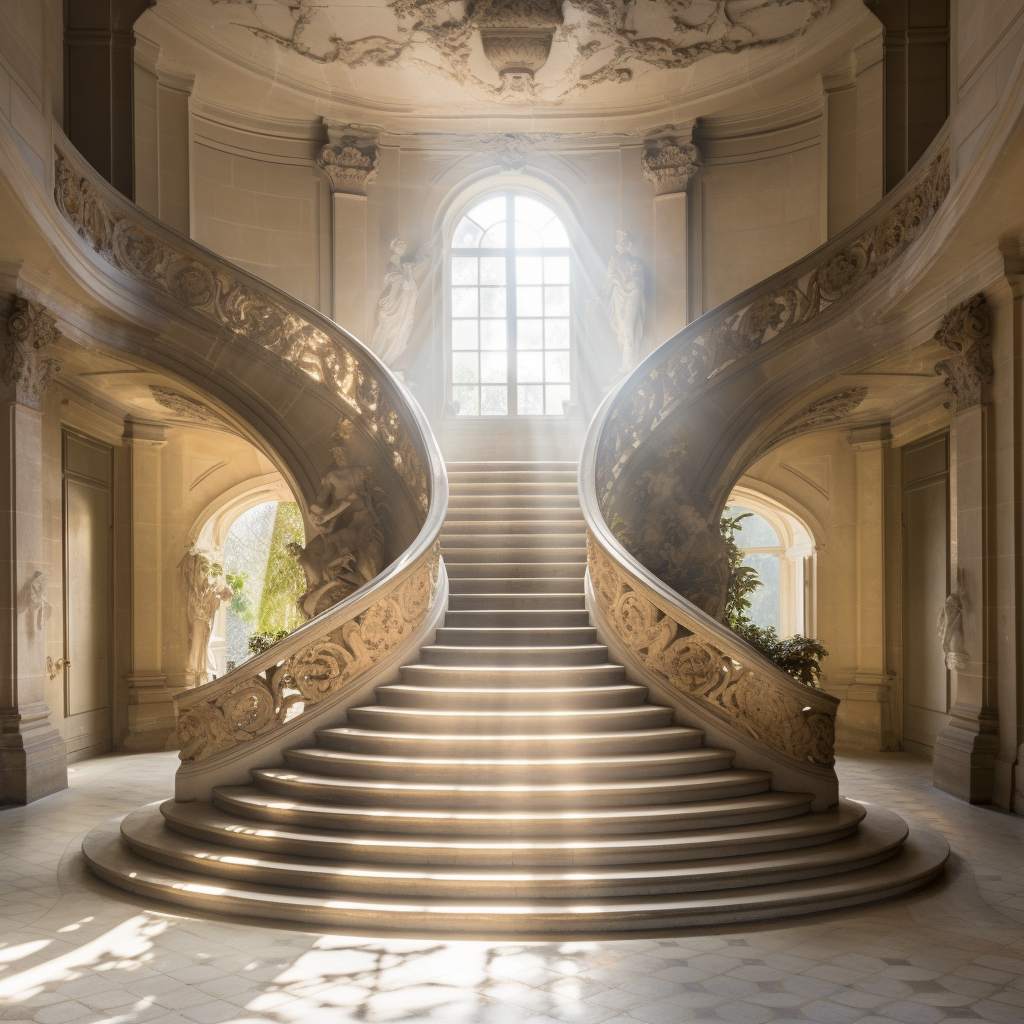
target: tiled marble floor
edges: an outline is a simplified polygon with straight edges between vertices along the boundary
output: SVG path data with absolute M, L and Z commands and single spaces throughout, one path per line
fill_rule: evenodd
M 523 1024 L 670 1024 L 684 1020 L 727 1021 L 736 1024 L 795 1021 L 927 1024 L 965 1018 L 1024 1024 L 1024 819 L 965 805 L 929 788 L 930 765 L 905 754 L 843 761 L 840 768 L 844 794 L 890 806 L 915 825 L 939 829 L 955 851 L 944 880 L 923 892 L 879 905 L 788 921 L 701 931 L 660 938 L 598 942 L 496 943 L 348 937 L 183 917 L 108 888 L 86 872 L 78 850 L 83 833 L 105 818 L 170 793 L 174 754 L 105 757 L 74 766 L 71 789 L 30 807 L 0 810 L 0 1019 L 56 1024 L 75 1022 L 212 1024 L 227 1020 L 287 1024 L 409 1022 Z

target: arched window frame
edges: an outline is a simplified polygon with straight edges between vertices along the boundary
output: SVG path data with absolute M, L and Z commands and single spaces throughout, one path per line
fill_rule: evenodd
M 811 530 L 805 521 L 779 501 L 747 487 L 737 486 L 729 496 L 728 506 L 740 505 L 762 517 L 774 530 L 780 541 L 779 545 L 768 547 L 748 546 L 743 543 L 742 530 L 737 537 L 738 546 L 746 554 L 769 554 L 778 557 L 780 565 L 780 636 L 786 637 L 798 633 L 812 637 L 816 636 L 816 546 Z
M 567 256 L 569 261 L 569 327 L 568 350 L 569 374 L 569 404 L 576 402 L 577 384 L 577 347 L 576 328 L 579 318 L 577 310 L 578 248 L 573 230 L 575 219 L 561 204 L 544 190 L 535 189 L 517 180 L 487 189 L 476 187 L 469 190 L 457 207 L 450 208 L 446 218 L 446 254 L 443 263 L 444 373 L 445 405 L 453 406 L 454 372 L 453 323 L 453 257 L 459 255 L 480 254 L 481 250 L 453 246 L 454 236 L 464 217 L 477 205 L 493 197 L 506 196 L 509 206 L 506 216 L 510 216 L 515 196 L 522 196 L 535 200 L 548 208 L 566 232 L 568 244 L 565 248 L 544 250 L 547 255 Z M 459 415 L 459 419 L 467 422 L 500 421 L 508 417 L 521 417 L 531 420 L 564 417 L 565 409 L 549 413 L 519 413 L 517 398 L 517 349 L 514 323 L 516 319 L 514 266 L 516 253 L 514 235 L 507 239 L 505 249 L 508 274 L 506 280 L 506 315 L 509 325 L 507 344 L 506 392 L 508 397 L 507 413 Z

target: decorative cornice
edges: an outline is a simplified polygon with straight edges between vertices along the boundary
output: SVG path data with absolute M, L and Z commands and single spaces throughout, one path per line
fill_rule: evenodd
M 41 411 L 43 395 L 52 381 L 52 375 L 60 369 L 59 361 L 41 355 L 41 351 L 62 337 L 54 318 L 46 312 L 45 307 L 31 300 L 16 297 L 7 324 L 6 354 L 3 369 L 3 378 L 6 384 L 14 388 L 16 403 Z
M 934 336 L 935 340 L 951 352 L 950 357 L 934 365 L 936 374 L 945 376 L 945 385 L 954 398 L 958 412 L 981 404 L 983 391 L 993 380 L 993 368 L 990 339 L 990 315 L 984 296 L 978 294 L 947 312 Z
M 688 139 L 672 136 L 663 138 L 647 139 L 641 158 L 641 166 L 645 177 L 654 184 L 656 196 L 686 192 L 692 178 L 699 168 L 702 156 L 696 145 Z
M 329 143 L 322 148 L 317 158 L 317 163 L 326 176 L 333 193 L 365 196 L 367 185 L 375 179 L 379 165 L 379 153 L 376 141 L 369 139 L 361 139 L 354 136 L 342 136 L 338 141 Z
M 863 386 L 856 386 L 832 393 L 815 400 L 787 420 L 773 437 L 758 451 L 762 453 L 801 433 L 823 428 L 840 421 L 857 409 L 867 396 L 868 388 Z
M 547 152 L 557 144 L 562 137 L 560 133 L 513 133 L 509 132 L 477 136 L 484 154 L 505 170 L 522 170 L 530 155 Z

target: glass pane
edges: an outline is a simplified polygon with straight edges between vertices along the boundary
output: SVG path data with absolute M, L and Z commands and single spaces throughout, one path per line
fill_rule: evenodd
M 543 320 L 519 320 L 517 326 L 517 348 L 522 349 L 539 349 L 543 347 Z
M 748 596 L 752 604 L 748 614 L 757 625 L 764 627 L 772 626 L 779 630 L 781 625 L 781 570 L 780 559 L 777 555 L 767 554 L 749 554 L 744 557 L 743 564 L 753 567 L 757 572 L 763 585 Z M 752 522 L 747 519 L 743 525 Z
M 543 382 L 543 374 L 542 353 L 524 352 L 517 352 L 517 379 L 521 382 Z
M 543 385 L 518 385 L 517 408 L 520 415 L 543 415 Z
M 520 256 L 516 258 L 516 276 L 517 284 L 542 284 L 542 257 Z
M 567 349 L 569 345 L 569 321 L 565 319 L 550 319 L 544 321 L 545 327 L 545 347 L 549 349 Z
M 452 244 L 454 248 L 470 248 L 478 246 L 483 233 L 482 229 L 466 216 L 458 226 L 453 236 Z
M 478 358 L 476 353 L 456 353 L 453 358 L 453 381 L 457 384 L 475 383 L 479 380 L 477 368 Z
M 455 385 L 453 389 L 453 406 L 456 415 L 478 415 L 478 388 L 474 386 L 461 386 Z
M 478 283 L 477 272 L 477 258 L 453 256 L 452 261 L 452 285 L 474 285 Z
M 759 547 L 781 547 L 781 541 L 773 528 L 765 519 L 748 508 L 738 505 L 731 505 L 728 513 L 732 517 L 751 512 L 750 517 L 743 520 L 739 525 L 736 536 L 737 543 L 740 548 Z
M 563 256 L 550 257 L 544 257 L 544 275 L 545 283 L 550 284 L 569 284 L 569 257 Z
M 482 248 L 505 248 L 506 244 L 506 224 L 502 222 L 488 229 L 480 243 Z
M 561 222 L 554 218 L 542 231 L 543 242 L 545 246 L 549 248 L 567 248 L 569 244 L 568 236 Z
M 544 287 L 544 299 L 545 305 L 544 312 L 546 316 L 567 317 L 569 313 L 569 288 L 565 286 Z
M 508 394 L 507 387 L 503 385 L 498 387 L 490 386 L 481 387 L 482 414 L 487 415 L 508 415 L 508 404 L 507 400 Z
M 478 289 L 469 287 L 452 287 L 452 314 L 456 317 L 474 317 L 478 315 Z
M 515 225 L 516 231 L 516 249 L 533 249 L 542 247 L 543 242 L 540 233 L 532 226 L 517 220 Z
M 569 383 L 569 352 L 564 351 L 550 351 L 545 353 L 545 380 L 550 383 L 558 383 L 562 382 Z
M 481 335 L 481 348 L 491 350 L 505 350 L 507 345 L 506 320 L 485 320 L 480 323 Z
M 538 287 L 517 287 L 517 315 L 520 317 L 539 316 L 543 315 L 542 300 L 542 289 Z
M 478 342 L 478 322 L 474 320 L 454 320 L 452 324 L 452 346 L 454 350 L 476 349 Z
M 505 299 L 506 289 L 502 287 L 481 287 L 480 292 L 480 310 L 481 316 L 490 317 L 504 317 L 506 312 Z
M 494 285 L 506 285 L 505 257 L 480 257 L 480 283 Z
M 497 352 L 484 352 L 481 356 L 481 380 L 486 383 L 505 383 L 507 379 L 507 353 L 503 351 Z
M 522 222 L 531 226 L 538 232 L 553 219 L 554 215 L 550 208 L 534 198 L 526 196 L 515 196 L 515 217 L 517 222 Z
M 569 384 L 562 384 L 550 385 L 545 386 L 545 396 L 546 407 L 545 412 L 549 415 L 564 415 L 564 410 L 563 402 L 569 402 L 570 392 Z
M 499 222 L 504 222 L 506 218 L 506 200 L 504 195 L 490 196 L 475 205 L 469 210 L 467 216 L 470 217 L 485 229 Z

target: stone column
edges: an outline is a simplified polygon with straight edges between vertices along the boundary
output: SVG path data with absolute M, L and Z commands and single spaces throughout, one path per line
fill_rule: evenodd
M 985 393 L 993 378 L 989 313 L 983 296 L 979 295 L 949 310 L 934 337 L 951 355 L 936 366 L 936 372 L 942 374 L 955 403 L 955 521 L 953 528 L 955 559 L 951 575 L 962 609 L 957 643 L 947 643 L 947 664 L 952 673 L 953 703 L 950 724 L 938 734 L 934 748 L 933 785 L 971 803 L 988 803 L 992 798 L 995 754 L 998 747 L 998 723 L 991 641 L 990 501 L 989 496 L 990 412 Z
M 837 719 L 837 744 L 862 750 L 894 750 L 893 718 L 891 701 L 893 673 L 886 666 L 885 621 L 885 547 L 884 542 L 885 454 L 892 441 L 888 424 L 853 429 L 849 436 L 849 443 L 856 453 L 856 633 L 857 664 L 855 668 L 841 669 L 830 691 L 843 701 Z
M 366 187 L 376 176 L 379 159 L 376 139 L 350 134 L 328 127 L 330 142 L 322 149 L 316 161 L 327 179 L 332 193 L 332 213 L 333 319 L 360 340 L 368 344 L 373 325 L 368 322 L 367 309 L 368 280 L 366 263 L 367 241 L 367 210 Z
M 688 188 L 700 165 L 700 153 L 692 141 L 693 123 L 673 127 L 673 134 L 646 140 L 641 160 L 644 175 L 655 187 L 655 344 L 661 345 L 684 327 L 688 321 Z
M 67 757 L 64 741 L 50 718 L 52 712 L 44 700 L 46 651 L 45 644 L 50 566 L 44 561 L 42 481 L 43 477 L 42 398 L 59 364 L 43 353 L 60 337 L 53 319 L 40 304 L 17 297 L 7 323 L 3 370 L 4 392 L 2 402 L 3 463 L 0 472 L 0 510 L 5 524 L 0 532 L 0 570 L 4 583 L 0 601 L 0 617 L 5 637 L 0 649 L 0 803 L 24 804 L 67 787 Z
M 164 575 L 162 537 L 163 533 L 162 450 L 166 443 L 164 429 L 157 425 L 137 423 L 129 419 L 125 421 L 123 441 L 129 449 L 131 511 L 131 669 L 128 675 L 128 732 L 121 745 L 124 750 L 141 751 L 172 749 L 176 746 L 175 718 L 172 694 L 165 685 L 166 675 L 163 669 L 163 593 Z

